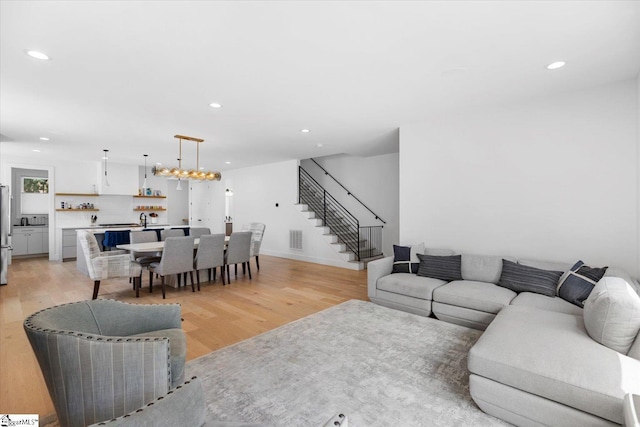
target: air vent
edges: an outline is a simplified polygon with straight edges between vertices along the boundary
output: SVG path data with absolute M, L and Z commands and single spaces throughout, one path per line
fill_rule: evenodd
M 290 249 L 295 249 L 302 250 L 302 230 L 290 230 L 289 234 L 290 234 L 289 238 L 290 242 Z

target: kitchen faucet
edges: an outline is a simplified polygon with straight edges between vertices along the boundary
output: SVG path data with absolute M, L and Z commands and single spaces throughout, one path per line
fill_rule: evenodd
M 145 229 L 147 226 L 147 216 L 144 212 L 140 214 L 140 222 L 143 226 Z

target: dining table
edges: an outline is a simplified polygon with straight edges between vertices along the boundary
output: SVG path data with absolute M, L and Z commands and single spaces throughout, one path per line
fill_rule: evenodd
M 162 252 L 164 248 L 164 241 L 154 241 L 156 242 L 133 243 L 116 245 L 117 249 L 125 250 L 131 252 Z M 194 239 L 194 248 L 197 248 L 199 244 L 199 238 Z M 230 236 L 225 236 L 225 245 L 228 244 Z

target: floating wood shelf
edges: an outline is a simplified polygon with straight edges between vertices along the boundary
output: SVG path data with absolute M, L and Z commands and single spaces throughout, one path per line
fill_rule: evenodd
M 56 196 L 71 196 L 90 197 L 95 197 L 100 196 L 99 194 L 91 193 L 55 193 Z
M 165 211 L 168 209 L 164 208 L 134 208 L 134 211 Z
M 135 195 L 132 197 L 137 198 L 154 198 L 159 199 L 157 198 L 163 199 L 167 197 L 165 196 L 155 196 L 139 195 Z
M 99 209 L 69 209 L 57 208 L 56 211 L 63 212 L 80 212 L 78 211 L 88 212 L 99 211 Z

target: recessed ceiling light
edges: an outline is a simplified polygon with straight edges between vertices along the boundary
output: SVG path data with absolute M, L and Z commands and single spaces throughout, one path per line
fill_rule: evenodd
M 308 133 L 311 131 L 308 129 L 301 129 L 301 132 L 304 133 Z
M 203 170 L 206 168 L 203 167 L 199 167 L 199 170 Z
M 50 60 L 50 57 L 47 55 L 41 52 L 32 50 L 28 50 L 27 49 L 26 54 L 33 58 L 41 60 Z
M 319 148 L 323 147 L 323 144 L 320 143 L 315 146 Z
M 221 104 L 217 103 L 213 102 L 215 103 L 208 104 L 213 108 L 221 108 L 222 106 Z
M 226 164 L 228 165 L 232 163 L 229 161 L 225 161 L 225 165 Z
M 32 149 L 33 152 L 37 152 L 38 153 L 42 151 L 38 149 L 37 149 Z
M 163 165 L 162 164 L 161 162 L 156 162 L 155 164 L 159 166 Z
M 547 68 L 547 69 L 552 70 L 558 69 L 564 67 L 566 63 L 562 61 L 557 61 L 559 62 L 554 62 L 548 65 Z
M 39 139 L 43 141 L 48 141 L 51 139 L 47 137 L 40 137 Z

